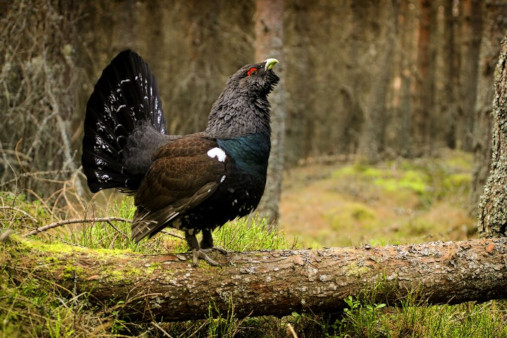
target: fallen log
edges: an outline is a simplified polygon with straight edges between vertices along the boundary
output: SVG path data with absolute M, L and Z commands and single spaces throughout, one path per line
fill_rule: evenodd
M 350 295 L 357 295 L 374 289 L 378 299 L 391 304 L 415 290 L 418 299 L 434 303 L 453 303 L 507 298 L 507 238 L 495 239 L 481 239 L 458 242 L 436 242 L 414 245 L 303 250 L 263 251 L 230 253 L 225 257 L 217 253 L 213 257 L 222 263 L 224 267 L 211 267 L 202 262 L 196 269 L 187 261 L 182 261 L 180 255 L 146 255 L 110 250 L 94 250 L 64 245 L 51 245 L 32 240 L 13 238 L 0 244 L 0 265 L 3 272 L 15 277 L 30 274 L 43 280 L 50 280 L 75 293 L 88 293 L 91 301 L 112 304 L 122 301 L 122 312 L 130 320 L 145 321 L 154 319 L 167 321 L 205 318 L 208 314 L 210 301 L 216 310 L 225 313 L 233 306 L 236 316 L 276 315 L 281 316 L 297 312 L 336 312 L 345 306 L 344 300 Z

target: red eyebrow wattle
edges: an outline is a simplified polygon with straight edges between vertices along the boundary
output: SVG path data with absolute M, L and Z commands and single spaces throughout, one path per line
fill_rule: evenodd
M 247 76 L 249 76 L 254 72 L 258 70 L 257 68 L 253 67 L 249 69 L 247 73 Z

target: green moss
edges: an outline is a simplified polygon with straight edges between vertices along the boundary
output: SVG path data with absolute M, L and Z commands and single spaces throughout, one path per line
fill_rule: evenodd
M 443 187 L 447 189 L 451 189 L 460 188 L 468 189 L 471 183 L 472 178 L 470 174 L 468 173 L 455 173 L 457 174 L 452 174 L 446 177 L 443 181 Z
M 159 263 L 150 263 L 149 266 L 146 267 L 145 271 L 147 274 L 151 274 L 156 270 L 161 268 L 161 264 Z
M 384 175 L 385 175 L 385 171 L 377 168 L 372 167 L 368 167 L 361 171 L 361 175 L 365 177 L 369 177 L 374 178 L 380 177 Z
M 414 220 L 409 222 L 406 226 L 407 231 L 406 231 L 409 236 L 421 236 L 423 235 L 432 233 L 431 229 L 435 229 L 437 225 L 433 223 L 423 219 L 416 219 Z
M 65 279 L 73 279 L 83 274 L 84 272 L 83 268 L 75 265 L 67 265 L 62 272 L 62 277 Z
M 102 273 L 101 271 L 101 275 L 106 278 L 112 282 L 117 281 L 124 281 L 126 282 L 125 278 L 124 271 L 119 269 L 113 268 L 105 270 Z
M 445 164 L 455 170 L 464 171 L 468 172 L 472 170 L 473 158 L 472 153 L 468 153 L 459 151 L 453 151 L 446 155 L 443 160 Z
M 412 191 L 420 195 L 424 194 L 427 190 L 427 186 L 425 180 L 424 174 L 413 170 L 408 170 L 401 175 L 401 177 L 380 177 L 374 180 L 374 184 L 383 188 L 388 192 L 395 192 L 400 190 L 405 189 Z
M 350 212 L 353 219 L 360 221 L 374 220 L 376 217 L 375 213 L 369 208 L 364 205 L 358 204 L 354 204 L 351 208 Z
M 356 174 L 357 172 L 353 165 L 346 165 L 348 166 L 343 166 L 343 167 L 333 172 L 331 176 L 333 178 L 341 178 L 345 176 L 351 176 Z
M 369 244 L 372 246 L 377 246 L 396 245 L 400 244 L 402 243 L 398 240 L 391 238 L 387 239 L 381 236 L 379 236 L 374 239 L 370 239 Z
M 145 274 L 145 271 L 142 269 L 132 267 L 125 271 L 125 272 L 127 276 L 134 277 L 141 276 Z
M 344 226 L 349 225 L 356 226 L 361 223 L 373 223 L 376 219 L 376 215 L 374 211 L 370 208 L 364 204 L 356 202 L 351 202 L 331 210 L 325 214 L 325 217 L 331 225 L 332 228 L 336 230 L 339 229 L 343 229 Z
M 103 256 L 124 256 L 129 255 L 135 253 L 130 248 L 124 249 L 109 249 L 99 248 L 92 251 L 98 255 Z
M 346 275 L 351 276 L 353 276 L 359 278 L 363 275 L 368 273 L 371 269 L 365 266 L 358 266 L 360 265 L 356 262 L 354 262 L 350 264 L 345 268 L 346 272 Z
M 349 165 L 341 168 L 332 174 L 332 178 L 339 179 L 348 178 L 354 181 L 366 182 L 370 182 L 388 192 L 396 192 L 400 190 L 409 190 L 418 194 L 423 194 L 428 190 L 427 183 L 427 175 L 422 171 L 411 166 L 410 168 L 404 168 L 404 170 L 394 170 L 388 167 L 384 168 L 369 167 L 356 165 Z
M 36 250 L 48 253 L 59 254 L 67 254 L 75 252 L 83 252 L 90 251 L 87 249 L 56 242 L 50 244 L 37 240 L 23 240 L 23 245 L 32 250 Z

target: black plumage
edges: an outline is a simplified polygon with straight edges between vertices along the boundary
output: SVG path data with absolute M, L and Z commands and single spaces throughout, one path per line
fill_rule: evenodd
M 119 54 L 104 70 L 88 102 L 85 121 L 82 162 L 91 192 L 113 187 L 134 194 L 137 208 L 132 225 L 132 238 L 138 241 L 147 236 L 151 237 L 167 226 L 183 230 L 187 241 L 193 253 L 193 261 L 196 265 L 198 258 L 203 258 L 211 264 L 217 264 L 202 251 L 213 248 L 212 230 L 232 219 L 246 215 L 256 208 L 264 191 L 270 146 L 270 108 L 267 97 L 280 78 L 271 70 L 278 61 L 269 59 L 261 63 L 244 66 L 229 78 L 225 88 L 212 107 L 205 131 L 188 135 L 166 135 L 165 121 L 155 79 L 146 63 L 134 52 L 127 50 Z M 196 236 L 199 231 L 203 233 L 202 242 L 198 244 Z

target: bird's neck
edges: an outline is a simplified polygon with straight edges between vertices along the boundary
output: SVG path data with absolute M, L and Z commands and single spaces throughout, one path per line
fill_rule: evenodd
M 213 105 L 209 117 L 206 132 L 211 137 L 222 139 L 231 139 L 253 134 L 263 134 L 269 137 L 271 133 L 270 122 L 270 106 L 266 96 L 259 96 L 253 97 L 245 95 L 231 94 L 225 92 L 221 94 L 217 100 Z
M 266 174 L 267 168 L 271 145 L 269 135 L 262 133 L 257 133 L 235 138 L 221 139 L 217 139 L 217 144 L 229 154 L 230 154 L 238 168 L 251 174 L 265 176 Z

